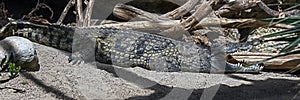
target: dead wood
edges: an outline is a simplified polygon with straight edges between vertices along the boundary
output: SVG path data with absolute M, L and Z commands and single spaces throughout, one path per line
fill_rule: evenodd
M 74 5 L 75 1 L 74 0 L 70 0 L 64 9 L 57 22 L 55 23 L 58 25 L 60 25 L 63 21 L 64 20 L 66 15 L 67 15 L 67 13 L 72 6 Z
M 214 2 L 203 2 L 192 15 L 187 18 L 182 20 L 179 25 L 177 22 L 179 21 L 173 21 L 165 17 L 156 14 L 141 10 L 132 6 L 121 4 L 117 4 L 114 9 L 113 14 L 119 18 L 123 19 L 124 20 L 130 20 L 131 22 L 125 23 L 116 23 L 109 25 L 103 25 L 106 27 L 111 27 L 127 29 L 140 29 L 144 28 L 146 30 L 171 28 L 172 26 L 176 26 L 180 25 L 184 27 L 186 31 L 187 30 L 193 30 L 200 29 L 207 26 L 215 26 L 220 27 L 220 26 L 228 28 L 251 28 L 266 27 L 287 28 L 292 28 L 293 26 L 281 24 L 276 24 L 272 25 L 268 23 L 255 20 L 256 19 L 235 19 L 219 18 L 221 19 L 215 18 L 205 18 L 208 14 L 212 12 L 214 10 L 209 6 Z M 190 0 L 190 2 L 194 2 L 196 1 Z M 132 21 L 140 21 L 138 22 L 132 22 Z M 184 7 L 186 5 L 184 5 L 180 7 Z M 176 12 L 175 10 L 171 12 Z M 201 20 L 204 18 L 206 20 Z M 235 8 L 236 10 L 239 8 Z M 251 0 L 253 1 L 251 3 L 255 1 Z M 173 25 L 170 24 L 173 23 Z M 238 6 L 233 6 L 236 7 Z M 166 25 L 168 26 L 163 26 Z
M 295 72 L 300 70 L 300 64 L 297 65 L 297 66 L 285 72 L 286 73 L 295 73 Z
M 216 13 L 218 13 L 220 15 L 227 15 L 225 14 L 233 13 L 245 10 L 256 6 L 256 1 L 258 0 L 235 0 L 235 1 L 227 3 L 228 4 L 225 4 L 216 11 Z
M 214 2 L 213 0 L 209 1 L 203 1 L 202 4 L 201 4 L 197 7 L 195 12 L 190 16 L 186 19 L 183 19 L 183 21 L 181 21 L 181 23 L 185 28 L 185 30 L 190 30 L 194 29 L 194 28 L 198 23 L 199 22 L 204 18 L 208 16 L 207 15 L 211 13 L 213 10 L 211 6 Z
M 167 18 L 172 19 L 172 20 L 177 19 L 183 16 L 193 9 L 197 4 L 198 4 L 199 0 L 190 0 L 186 2 L 186 3 L 179 7 L 174 10 L 162 15 L 163 16 Z
M 172 20 L 170 21 L 159 22 L 147 21 L 142 21 L 126 22 L 112 23 L 108 24 L 104 24 L 97 26 L 90 26 L 93 27 L 100 27 L 113 28 L 126 29 L 143 30 L 160 30 L 167 29 L 176 25 L 180 25 L 180 21 L 178 20 Z
M 256 19 L 236 19 L 218 18 L 205 18 L 201 21 L 195 26 L 194 27 L 195 30 L 204 28 L 205 27 L 221 27 L 219 26 L 230 28 L 244 28 L 263 27 L 268 27 L 287 28 L 293 28 L 294 26 L 287 25 L 281 24 L 272 24 L 272 25 L 268 23 L 255 20 Z M 150 21 L 140 21 L 128 22 L 110 23 L 104 24 L 97 26 L 92 26 L 95 27 L 101 27 L 118 28 L 125 29 L 144 30 L 163 30 L 168 29 L 175 26 L 180 26 L 182 25 L 180 21 L 181 20 L 171 20 L 169 21 L 156 22 Z
M 77 21 L 77 26 L 83 26 L 83 19 L 82 6 L 82 0 L 77 0 L 76 3 L 76 8 L 75 6 L 76 9 L 76 13 L 75 11 L 76 15 L 76 21 L 77 19 L 76 23 Z
M 291 16 L 296 14 L 300 14 L 300 10 L 296 9 L 289 11 L 281 12 L 274 10 L 270 8 L 262 1 L 258 0 L 257 3 L 259 7 L 265 11 L 265 12 L 273 17 L 286 17 Z
M 121 19 L 129 21 L 145 21 L 162 22 L 164 21 L 171 20 L 165 17 L 161 16 L 160 16 L 156 14 L 150 13 L 146 11 L 139 9 L 129 5 L 125 5 L 120 3 L 118 4 L 114 7 L 113 12 L 114 16 L 115 16 Z
M 22 19 L 28 19 L 30 21 L 38 22 L 46 24 L 51 24 L 45 19 L 41 17 L 43 16 L 35 16 L 34 13 L 40 9 L 43 8 L 47 8 L 51 13 L 50 17 L 48 18 L 52 19 L 54 13 L 52 9 L 46 4 L 44 3 L 40 3 L 40 1 L 38 0 L 36 5 L 34 9 L 31 10 L 28 14 L 23 16 Z
M 263 63 L 265 67 L 263 68 L 266 69 L 292 69 L 299 65 L 300 63 L 300 54 L 293 54 L 291 55 L 285 56 L 276 58 L 268 61 L 264 63 Z M 252 64 L 270 57 L 277 55 L 277 53 L 234 53 L 230 55 L 232 55 L 234 59 L 241 62 L 244 61 L 248 64 Z
M 83 26 L 86 27 L 90 26 L 91 19 L 92 11 L 94 4 L 95 0 L 89 0 L 88 5 L 87 3 L 87 8 L 83 23 Z
M 5 9 L 5 5 L 2 1 L 0 4 L 0 27 L 2 27 L 8 23 L 9 21 L 7 15 L 7 10 Z

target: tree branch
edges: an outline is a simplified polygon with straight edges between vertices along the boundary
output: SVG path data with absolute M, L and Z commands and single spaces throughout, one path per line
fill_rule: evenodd
M 61 15 L 58 20 L 55 24 L 60 25 L 64 19 L 66 15 L 70 8 L 74 5 L 75 1 L 76 0 L 70 0 L 64 9 Z
M 174 10 L 162 15 L 164 17 L 171 19 L 177 19 L 181 17 L 186 14 L 194 8 L 199 1 L 200 0 L 190 0 L 186 2 L 186 3 L 179 7 Z
M 218 18 L 205 18 L 195 26 L 194 27 L 195 30 L 200 29 L 201 29 L 208 26 L 214 27 L 220 27 L 220 26 L 228 28 L 247 28 L 260 27 L 264 27 L 268 26 L 269 27 L 284 28 L 293 28 L 294 26 L 287 25 L 281 24 L 272 24 L 272 26 L 269 26 L 270 25 L 269 23 L 265 22 L 258 21 L 254 19 L 236 19 Z M 101 27 L 118 28 L 125 29 L 144 30 L 153 30 L 151 31 L 163 30 L 168 29 L 175 26 L 180 26 L 181 24 L 180 20 L 172 20 L 168 21 L 157 22 L 149 21 L 142 21 L 126 22 L 112 23 L 104 24 L 97 26 L 92 26 L 95 27 Z
M 95 0 L 90 0 L 87 6 L 87 10 L 84 18 L 83 26 L 86 27 L 90 26 L 91 19 L 92 11 L 94 4 Z

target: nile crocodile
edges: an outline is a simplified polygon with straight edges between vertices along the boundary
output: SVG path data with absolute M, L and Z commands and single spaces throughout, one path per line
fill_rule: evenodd
M 211 46 L 179 41 L 169 38 L 148 33 L 130 30 L 126 30 L 109 28 L 90 28 L 71 27 L 55 25 L 44 25 L 21 21 L 11 21 L 1 29 L 0 37 L 19 36 L 41 44 L 70 52 L 72 52 L 72 48 L 79 46 L 84 46 L 81 49 L 86 49 L 87 54 L 92 54 L 95 60 L 101 63 L 117 65 L 123 67 L 133 67 L 138 66 L 150 70 L 170 72 L 234 72 L 258 72 L 262 70 L 262 66 L 257 65 L 245 67 L 240 64 L 233 64 L 227 63 L 224 59 L 223 46 Z M 75 35 L 79 35 L 78 38 L 74 38 Z M 82 56 L 86 56 L 84 52 Z M 88 45 L 90 46 L 85 46 L 82 44 Z

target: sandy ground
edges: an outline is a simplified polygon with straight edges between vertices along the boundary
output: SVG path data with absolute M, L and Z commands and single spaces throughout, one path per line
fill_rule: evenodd
M 300 89 L 296 88 L 299 82 L 300 78 L 295 75 L 275 73 L 273 72 L 263 72 L 260 74 L 218 74 L 196 73 L 179 73 L 175 72 L 171 73 L 165 72 L 158 72 L 150 71 L 139 68 L 124 68 L 96 63 L 88 64 L 77 64 L 73 65 L 67 61 L 69 53 L 65 52 L 41 45 L 36 44 L 38 56 L 39 56 L 41 68 L 40 71 L 34 72 L 22 72 L 20 76 L 3 84 L 0 84 L 0 98 L 5 100 L 20 99 L 78 99 L 82 100 L 87 99 L 151 99 L 178 99 L 182 100 L 187 99 L 197 99 L 210 100 L 208 99 L 223 100 L 263 100 L 267 99 L 274 100 L 281 100 L 300 99 L 300 97 L 296 95 Z M 1 79 L 6 75 L 1 75 L 0 78 Z

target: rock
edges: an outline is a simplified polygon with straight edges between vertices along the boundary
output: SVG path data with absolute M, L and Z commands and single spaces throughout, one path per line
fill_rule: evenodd
M 13 62 L 15 62 L 17 66 L 22 66 L 20 67 L 24 70 L 31 71 L 38 71 L 40 67 L 38 63 L 38 58 L 35 49 L 34 44 L 29 40 L 25 38 L 14 36 L 10 36 L 12 37 L 8 37 L 0 41 L 0 59 L 2 59 L 6 56 L 9 57 L 11 53 L 12 55 L 13 53 Z

